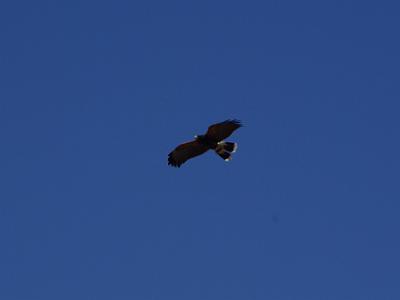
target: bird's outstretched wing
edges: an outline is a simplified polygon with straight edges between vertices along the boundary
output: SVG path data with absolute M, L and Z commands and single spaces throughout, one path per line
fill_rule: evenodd
M 168 156 L 168 165 L 170 165 L 174 167 L 180 167 L 183 163 L 189 159 L 202 154 L 208 150 L 210 148 L 202 144 L 196 140 L 190 142 L 184 143 L 175 148 Z
M 206 135 L 207 137 L 218 142 L 223 140 L 230 136 L 234 131 L 242 126 L 241 122 L 238 120 L 234 119 L 232 120 L 228 120 L 209 126 Z

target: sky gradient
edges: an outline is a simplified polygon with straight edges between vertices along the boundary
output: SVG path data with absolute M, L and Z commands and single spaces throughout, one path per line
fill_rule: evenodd
M 149 300 L 257 299 L 286 300 L 400 300 L 400 139 L 400 72 L 400 5 L 398 1 L 114 1 L 22 1 L 3 1 L 0 5 L 0 241 L 0 300 L 126 299 Z M 229 118 L 241 119 L 245 126 L 234 133 L 230 139 L 239 143 L 238 151 L 228 164 L 211 152 L 190 161 L 178 169 L 167 166 L 167 155 L 176 145 L 204 132 L 208 125 Z

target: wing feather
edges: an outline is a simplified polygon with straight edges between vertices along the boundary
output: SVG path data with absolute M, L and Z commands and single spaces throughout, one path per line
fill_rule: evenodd
M 179 167 L 186 161 L 194 157 L 202 154 L 208 150 L 210 148 L 202 144 L 196 140 L 193 141 L 187 142 L 180 145 L 173 150 L 168 156 L 168 164 L 175 167 Z
M 218 142 L 219 142 L 225 139 L 231 135 L 234 131 L 242 126 L 241 122 L 238 120 L 234 119 L 232 120 L 228 120 L 209 126 L 206 135 L 207 137 Z

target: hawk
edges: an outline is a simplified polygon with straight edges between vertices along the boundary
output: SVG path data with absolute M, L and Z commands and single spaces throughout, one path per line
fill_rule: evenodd
M 228 120 L 209 126 L 207 132 L 203 135 L 196 135 L 195 140 L 181 144 L 168 154 L 168 165 L 175 167 L 180 167 L 183 163 L 192 158 L 202 154 L 209 150 L 213 150 L 222 158 L 226 161 L 231 160 L 233 154 L 237 148 L 237 143 L 229 142 L 225 142 L 224 139 L 228 138 L 234 131 L 243 126 L 239 120 L 234 119 L 232 120 Z

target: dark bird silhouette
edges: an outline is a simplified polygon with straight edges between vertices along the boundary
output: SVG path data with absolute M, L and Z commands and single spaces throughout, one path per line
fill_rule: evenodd
M 226 161 L 231 160 L 233 154 L 237 148 L 237 143 L 229 142 L 225 142 L 224 139 L 228 138 L 234 131 L 243 126 L 239 120 L 234 119 L 232 120 L 228 120 L 209 126 L 205 135 L 196 135 L 195 140 L 181 144 L 174 149 L 168 156 L 168 165 L 175 167 L 180 167 L 183 163 L 192 158 L 202 154 L 209 150 L 213 150 L 222 158 Z

